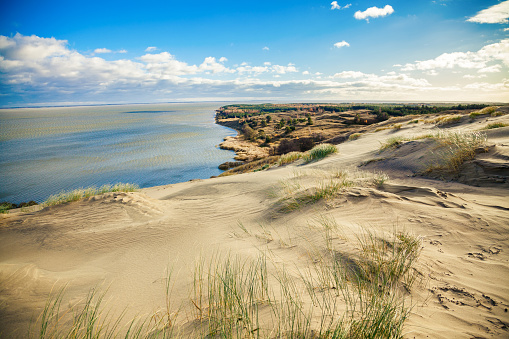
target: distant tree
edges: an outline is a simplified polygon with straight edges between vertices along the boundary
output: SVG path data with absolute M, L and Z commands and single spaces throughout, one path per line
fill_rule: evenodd
M 256 132 L 246 123 L 245 123 L 242 128 L 243 133 L 247 139 L 254 140 L 254 139 L 256 136 Z
M 267 123 L 270 123 L 272 119 L 273 118 L 269 115 L 267 115 L 266 120 Z
M 311 117 L 309 114 L 308 118 L 307 125 L 313 125 L 313 122 Z

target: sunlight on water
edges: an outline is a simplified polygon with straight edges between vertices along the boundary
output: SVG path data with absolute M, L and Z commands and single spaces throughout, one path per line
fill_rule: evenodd
M 214 124 L 214 110 L 222 105 L 218 103 L 204 104 L 164 104 L 76 107 L 0 109 L 0 147 L 2 151 L 0 162 L 0 201 L 20 202 L 30 200 L 42 201 L 52 194 L 75 188 L 123 182 L 135 183 L 143 187 L 175 183 L 197 178 L 206 178 L 220 173 L 217 167 L 220 163 L 232 160 L 234 153 L 216 148 L 225 136 L 236 135 L 236 131 Z

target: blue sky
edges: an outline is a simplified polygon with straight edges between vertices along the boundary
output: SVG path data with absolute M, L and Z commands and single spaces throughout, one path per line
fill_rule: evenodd
M 155 102 L 205 100 L 361 101 L 366 100 L 405 101 L 509 101 L 509 1 L 488 0 L 352 1 L 206 1 L 202 2 L 180 1 L 32 1 L 21 0 L 1 3 L 0 12 L 0 107 L 32 105 Z

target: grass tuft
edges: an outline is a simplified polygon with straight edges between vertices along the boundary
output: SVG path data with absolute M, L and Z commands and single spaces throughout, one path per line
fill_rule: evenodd
M 140 188 L 137 184 L 123 183 L 118 183 L 113 185 L 104 185 L 98 188 L 94 187 L 82 188 L 60 193 L 59 194 L 50 196 L 46 201 L 41 204 L 44 206 L 51 206 L 61 204 L 68 202 L 78 201 L 82 199 L 101 194 L 109 192 L 132 192 Z
M 437 153 L 439 156 L 437 161 L 433 164 L 429 165 L 423 174 L 440 173 L 457 174 L 459 171 L 462 164 L 466 161 L 474 159 L 475 156 L 478 151 L 485 148 L 487 140 L 486 134 L 478 132 L 472 132 L 457 131 L 453 132 L 438 132 L 432 137 L 439 142 L 443 147 L 442 151 Z
M 406 141 L 407 140 L 402 137 L 392 137 L 388 139 L 383 143 L 381 143 L 381 147 L 380 145 L 379 151 L 383 151 L 387 149 L 392 149 L 397 148 L 402 145 L 404 141 Z
M 484 127 L 483 129 L 486 130 L 492 129 L 505 127 L 509 126 L 509 124 L 503 123 L 491 123 Z
M 279 158 L 278 165 L 281 166 L 292 163 L 300 159 L 304 156 L 304 153 L 302 152 L 291 152 L 284 154 Z
M 353 133 L 355 134 L 351 134 L 348 139 L 349 140 L 351 141 L 354 140 L 358 139 L 361 135 L 360 133 Z
M 337 152 L 338 150 L 336 146 L 331 144 L 321 144 L 316 146 L 310 150 L 306 152 L 303 158 L 304 159 L 306 163 L 316 160 L 319 160 L 324 158 L 329 155 Z

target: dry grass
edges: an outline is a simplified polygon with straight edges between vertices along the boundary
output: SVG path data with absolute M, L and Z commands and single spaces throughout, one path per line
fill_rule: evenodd
M 462 117 L 461 115 L 456 115 L 450 116 L 452 115 L 445 115 L 447 116 L 442 116 L 432 119 L 425 120 L 424 122 L 428 124 L 434 124 L 437 126 L 445 126 L 453 124 L 458 123 L 461 121 Z
M 353 133 L 355 134 L 351 134 L 348 139 L 348 140 L 352 141 L 353 140 L 358 140 L 356 139 L 360 138 L 361 134 L 359 133 Z
M 320 201 L 333 199 L 341 194 L 346 188 L 355 186 L 358 187 L 381 187 L 389 178 L 384 172 L 373 172 L 375 173 L 360 171 L 352 172 L 342 171 L 331 171 L 333 172 L 312 173 L 312 175 L 303 175 L 297 178 L 292 178 L 280 181 L 278 186 L 272 196 L 278 199 L 277 204 L 279 211 L 287 213 L 297 210 L 307 205 L 314 204 Z M 312 182 L 309 181 L 312 177 Z
M 224 172 L 219 175 L 219 177 L 252 172 L 254 171 L 268 169 L 272 165 L 277 164 L 281 156 L 271 156 L 260 160 L 249 162 L 243 165 L 238 166 L 234 168 Z
M 402 137 L 392 137 L 388 139 L 385 142 L 381 143 L 381 145 L 379 149 L 380 152 L 389 149 L 393 149 L 398 147 L 408 140 Z
M 472 160 L 480 149 L 484 149 L 486 146 L 487 138 L 484 133 L 476 132 L 469 132 L 458 131 L 454 132 L 440 132 L 435 134 L 433 138 L 439 142 L 442 146 L 442 150 L 436 153 L 439 155 L 438 160 L 434 163 L 429 165 L 423 174 L 429 174 L 433 173 L 437 174 L 441 173 L 450 174 L 457 174 L 459 171 L 461 166 L 465 161 Z
M 304 153 L 302 152 L 290 152 L 282 155 L 281 156 L 278 162 L 278 165 L 281 166 L 292 163 L 300 159 L 304 156 Z
M 135 184 L 125 183 L 118 183 L 114 185 L 104 185 L 98 188 L 96 187 L 82 188 L 70 191 L 65 192 L 65 191 L 58 194 L 50 196 L 46 201 L 41 204 L 43 206 L 51 206 L 60 204 L 68 202 L 78 201 L 82 199 L 101 194 L 109 192 L 132 192 L 138 190 L 139 186 Z
M 509 126 L 509 124 L 503 123 L 491 123 L 484 127 L 483 129 L 486 130 L 492 129 L 505 127 Z

